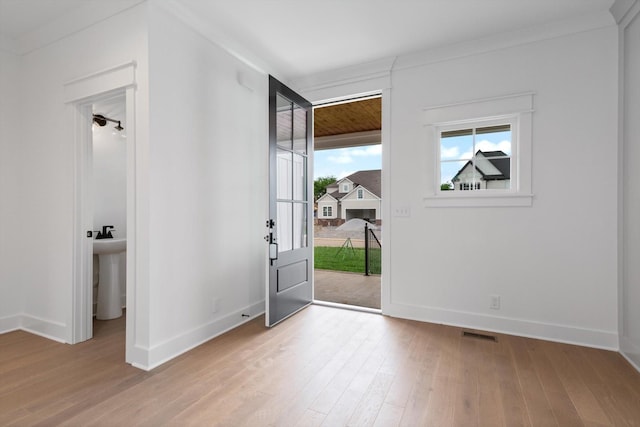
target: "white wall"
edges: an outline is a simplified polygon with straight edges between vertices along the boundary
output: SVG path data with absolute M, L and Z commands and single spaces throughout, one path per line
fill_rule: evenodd
M 16 228 L 19 215 L 19 188 L 20 184 L 15 175 L 17 168 L 14 151 L 20 146 L 20 118 L 18 113 L 19 91 L 16 83 L 19 75 L 19 57 L 11 53 L 0 50 L 0 332 L 13 329 L 19 327 L 19 320 L 17 316 L 22 312 L 23 302 L 22 287 L 11 269 L 10 256 L 12 250 L 11 239 L 17 232 Z
M 617 346 L 616 164 L 617 160 L 616 122 L 617 38 L 615 26 L 393 72 L 391 156 L 391 204 L 412 206 L 412 218 L 391 218 L 391 300 L 387 310 L 390 314 L 612 348 Z M 425 162 L 425 132 L 421 126 L 421 108 L 529 91 L 535 92 L 535 112 L 533 116 L 533 206 L 526 208 L 424 208 L 421 193 L 412 185 L 421 182 L 434 166 Z M 490 295 L 501 295 L 502 307 L 498 312 L 489 309 Z M 603 171 L 599 180 L 584 177 L 584 169 Z
M 150 224 L 149 235 L 150 285 L 149 289 L 150 307 L 149 368 L 247 320 L 241 314 L 257 315 L 264 310 L 265 263 L 264 224 L 267 217 L 267 129 L 268 77 L 252 70 L 160 8 L 153 7 L 150 16 Z M 238 80 L 244 81 L 249 87 L 242 86 Z
M 383 108 L 390 103 L 390 114 L 383 114 L 383 134 L 389 133 L 383 144 L 383 214 L 409 210 L 410 217 L 385 217 L 383 260 L 383 312 L 388 315 L 617 349 L 617 190 L 616 186 L 617 154 L 616 128 L 617 122 L 617 32 L 614 24 L 603 28 L 584 28 L 574 34 L 552 38 L 548 28 L 518 46 L 508 34 L 487 43 L 480 41 L 442 51 L 396 58 L 391 69 L 391 93 L 383 98 Z M 531 91 L 536 92 L 533 119 L 533 206 L 524 208 L 427 208 L 423 203 L 429 189 L 419 189 L 435 166 L 426 162 L 426 133 L 422 120 L 423 108 Z M 357 67 L 304 79 L 291 83 L 315 100 L 385 88 L 384 61 L 363 66 L 359 76 Z M 489 309 L 490 295 L 501 295 L 502 307 L 499 311 Z M 597 179 L 584 175 L 584 169 L 602 171 Z
M 640 234 L 640 170 L 637 166 L 640 161 L 640 93 L 640 3 L 636 2 L 634 7 L 621 26 L 621 40 L 623 47 L 621 58 L 623 85 L 621 86 L 622 106 L 622 129 L 623 153 L 622 160 L 623 200 L 622 242 L 623 246 L 622 263 L 622 285 L 620 303 L 621 316 L 620 329 L 620 345 L 622 353 L 640 369 L 640 312 L 638 308 L 640 300 Z
M 12 230 L 5 240 L 11 249 L 6 261 L 7 273 L 24 292 L 23 328 L 67 342 L 71 339 L 71 327 L 73 231 L 74 163 L 74 130 L 71 125 L 71 107 L 64 104 L 64 84 L 76 78 L 135 60 L 137 64 L 136 118 L 141 124 L 140 129 L 145 129 L 147 102 L 147 48 L 146 5 L 142 4 L 60 40 L 22 56 L 20 67 L 20 96 L 19 114 L 24 120 L 20 130 L 22 137 L 14 147 L 12 160 L 17 166 L 13 178 L 17 189 L 8 203 L 18 208 Z M 142 135 L 136 139 L 144 142 Z

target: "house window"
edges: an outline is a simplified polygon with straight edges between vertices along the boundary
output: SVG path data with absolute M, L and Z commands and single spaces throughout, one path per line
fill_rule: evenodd
M 520 206 L 532 206 L 531 184 L 533 93 L 525 93 L 452 104 L 424 109 L 424 124 L 427 131 L 428 157 L 430 163 L 427 167 L 425 207 Z
M 444 127 L 439 130 L 440 190 L 509 190 L 511 186 L 512 123 L 500 123 L 489 125 L 481 125 L 477 127 L 471 127 L 467 124 L 451 127 Z
M 340 192 L 345 193 L 349 192 L 349 184 L 345 183 L 346 184 L 342 184 L 342 191 Z
M 357 199 L 362 199 L 364 198 L 364 194 L 363 189 L 358 189 L 357 192 Z
M 323 209 L 323 215 L 324 217 L 328 217 L 332 216 L 332 206 L 324 206 Z
M 470 183 L 466 182 L 464 183 L 460 183 L 459 186 L 459 190 L 479 190 L 481 189 L 481 185 L 479 182 L 475 183 Z

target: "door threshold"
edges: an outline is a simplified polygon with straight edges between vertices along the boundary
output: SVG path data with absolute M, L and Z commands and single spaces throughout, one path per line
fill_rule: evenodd
M 313 303 L 315 305 L 324 306 L 343 309 L 355 311 L 359 311 L 376 314 L 382 314 L 381 309 L 378 309 L 366 307 L 352 305 L 337 303 L 327 301 L 315 300 L 314 298 Z

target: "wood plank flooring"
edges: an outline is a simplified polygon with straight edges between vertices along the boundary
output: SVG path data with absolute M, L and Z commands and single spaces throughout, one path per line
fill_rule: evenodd
M 640 375 L 618 353 L 498 334 L 496 342 L 461 336 L 462 329 L 313 305 L 273 329 L 264 329 L 262 316 L 147 373 L 124 364 L 124 319 L 95 323 L 95 339 L 76 345 L 65 345 L 23 332 L 12 332 L 0 336 L 0 426 L 126 426 L 133 425 L 236 426 L 640 426 Z

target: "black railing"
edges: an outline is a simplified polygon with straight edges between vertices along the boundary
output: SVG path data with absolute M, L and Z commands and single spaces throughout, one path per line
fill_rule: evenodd
M 364 229 L 365 237 L 365 275 L 368 276 L 372 274 L 381 274 L 381 244 L 373 230 L 368 227 L 368 224 L 365 224 L 365 231 Z

